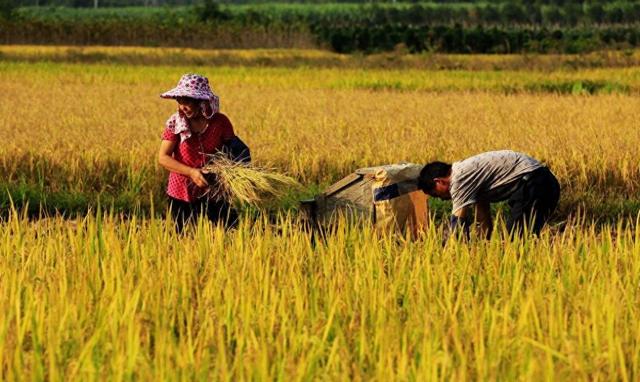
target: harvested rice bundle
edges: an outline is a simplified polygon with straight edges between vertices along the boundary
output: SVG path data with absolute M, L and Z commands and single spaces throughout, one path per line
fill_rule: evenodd
M 270 169 L 260 167 L 247 163 L 235 162 L 223 154 L 209 155 L 210 159 L 208 164 L 203 167 L 203 173 L 215 176 L 215 181 L 211 182 L 211 187 L 209 191 L 209 196 L 219 200 L 225 200 L 230 202 L 234 200 L 244 203 L 256 205 L 269 200 L 279 199 L 284 196 L 292 189 L 300 189 L 301 185 L 294 178 L 275 172 Z

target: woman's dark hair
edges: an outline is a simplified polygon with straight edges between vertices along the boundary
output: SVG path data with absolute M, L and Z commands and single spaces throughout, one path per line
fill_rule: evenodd
M 194 104 L 198 104 L 198 103 L 202 102 L 202 100 L 191 97 L 183 96 L 178 96 L 180 97 L 176 97 L 176 101 L 181 102 L 186 102 Z
M 418 187 L 423 191 L 428 194 L 435 188 L 435 183 L 434 178 L 440 178 L 447 177 L 450 173 L 452 167 L 451 164 L 446 163 L 437 161 L 434 161 L 424 166 L 421 171 L 418 180 Z

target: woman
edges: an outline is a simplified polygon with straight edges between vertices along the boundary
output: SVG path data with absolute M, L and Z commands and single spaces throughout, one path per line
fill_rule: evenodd
M 248 148 L 235 136 L 232 124 L 226 116 L 219 112 L 219 97 L 212 92 L 207 78 L 196 74 L 185 74 L 181 78 L 177 86 L 161 95 L 162 98 L 175 99 L 178 104 L 178 110 L 167 120 L 159 152 L 159 164 L 170 171 L 167 190 L 171 214 L 180 233 L 183 229 L 186 222 L 194 221 L 201 214 L 214 223 L 221 222 L 228 226 L 237 224 L 237 214 L 226 201 L 207 198 L 210 184 L 200 169 L 209 161 L 207 155 L 222 151 L 242 152 L 243 160 L 248 160 L 249 156 Z

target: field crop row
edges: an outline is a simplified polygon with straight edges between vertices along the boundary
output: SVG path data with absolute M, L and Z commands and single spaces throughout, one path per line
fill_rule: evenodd
M 442 248 L 440 232 L 431 228 L 417 243 L 376 235 L 369 229 L 341 225 L 324 241 L 314 243 L 292 218 L 283 217 L 275 226 L 260 220 L 228 233 L 204 223 L 186 236 L 178 237 L 163 219 L 125 219 L 101 214 L 72 221 L 51 218 L 33 223 L 14 215 L 0 225 L 0 379 L 69 380 L 275 380 L 328 378 L 334 380 L 455 380 L 478 379 L 569 380 L 573 379 L 636 380 L 640 371 L 640 295 L 637 283 L 640 276 L 640 231 L 617 225 L 601 229 L 571 222 L 562 234 L 509 243 L 498 238 L 469 245 L 453 242 Z
M 236 52 L 224 58 L 228 65 L 178 64 L 181 51 L 90 48 L 104 55 L 95 63 L 70 63 L 65 48 L 3 47 L 0 69 L 0 380 L 575 380 L 638 380 L 640 375 L 640 165 L 638 121 L 640 78 L 638 67 L 558 70 L 555 64 L 532 70 L 489 70 L 486 66 L 526 57 L 438 58 L 465 62 L 469 70 L 371 69 L 357 69 L 358 57 L 338 56 L 344 65 L 241 65 L 241 61 L 264 57 L 285 62 L 326 57 L 319 52 Z M 430 202 L 436 217 L 415 241 L 341 221 L 321 238 L 305 231 L 295 211 L 285 209 L 359 167 L 404 161 L 457 160 L 481 151 L 505 148 L 523 151 L 547 163 L 563 186 L 559 210 L 540 238 L 507 240 L 499 217 L 491 240 L 443 241 L 443 228 L 438 219 L 450 205 Z M 247 211 L 237 229 L 227 231 L 202 221 L 179 236 L 166 219 L 164 192 L 167 173 L 155 163 L 164 123 L 177 105 L 158 96 L 191 71 L 207 75 L 238 135 L 250 145 L 254 161 L 291 174 L 308 187 L 304 195 L 293 195 L 265 215 Z M 132 55 L 163 62 L 129 64 Z M 587 87 L 598 83 L 618 84 L 613 89 Z M 189 59 L 217 53 L 188 51 Z M 39 216 L 40 209 L 65 215 Z M 570 83 L 571 91 L 558 90 Z
M 574 55 L 565 54 L 541 55 L 475 55 L 426 53 L 422 54 L 409 54 L 405 51 L 400 50 L 390 53 L 363 55 L 347 55 L 318 50 L 302 49 L 272 49 L 244 50 L 238 49 L 216 50 L 176 48 L 111 47 L 97 46 L 80 47 L 70 46 L 49 46 L 8 45 L 0 47 L 0 60 L 4 62 L 28 62 L 32 63 L 47 62 L 85 64 L 123 64 L 141 66 L 246 67 L 257 67 L 337 69 L 372 69 L 401 70 L 414 69 L 434 71 L 441 70 L 559 72 L 557 71 L 577 72 L 584 69 L 629 68 L 640 66 L 640 51 L 603 51 L 595 53 Z
M 526 86 L 575 80 L 592 81 L 606 80 L 622 84 L 635 93 L 640 79 L 636 68 L 556 72 L 373 70 L 201 67 L 49 64 L 45 63 L 0 63 L 3 93 L 0 105 L 0 133 L 7 139 L 0 149 L 0 164 L 3 174 L 3 187 L 11 191 L 1 197 L 6 208 L 9 194 L 19 206 L 29 202 L 33 211 L 42 203 L 49 210 L 85 211 L 99 201 L 123 211 L 149 210 L 151 203 L 162 205 L 166 173 L 154 163 L 165 119 L 175 110 L 173 102 L 159 99 L 159 93 L 173 86 L 183 72 L 196 71 L 207 75 L 222 98 L 222 108 L 235 124 L 236 131 L 251 147 L 256 160 L 292 174 L 314 191 L 359 167 L 404 161 L 420 163 L 435 159 L 453 161 L 484 150 L 508 148 L 524 151 L 548 163 L 559 177 L 563 187 L 562 210 L 564 215 L 581 208 L 590 210 L 595 218 L 637 213 L 640 166 L 636 148 L 640 140 L 635 113 L 639 106 L 637 97 L 625 94 L 571 95 L 528 92 Z

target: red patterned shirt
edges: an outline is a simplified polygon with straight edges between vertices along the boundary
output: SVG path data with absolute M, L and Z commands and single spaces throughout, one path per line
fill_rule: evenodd
M 190 167 L 197 168 L 203 167 L 206 161 L 206 154 L 212 154 L 222 148 L 224 142 L 235 136 L 231 122 L 224 114 L 216 113 L 209 121 L 208 125 L 204 131 L 200 133 L 192 133 L 190 137 L 181 141 L 180 133 L 176 133 L 175 119 L 171 118 L 167 123 L 166 127 L 162 135 L 162 139 L 178 143 L 173 153 L 173 158 L 178 161 Z M 175 172 L 170 172 L 168 181 L 167 194 L 173 198 L 188 202 L 194 201 L 205 193 L 205 189 L 200 188 L 193 183 L 189 177 Z

